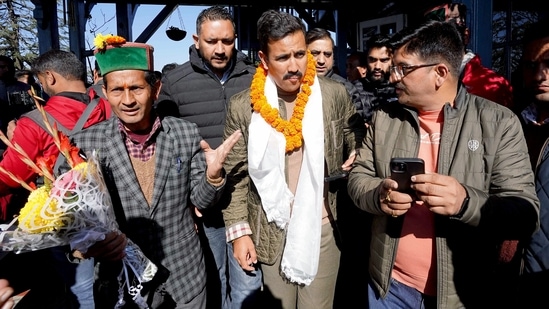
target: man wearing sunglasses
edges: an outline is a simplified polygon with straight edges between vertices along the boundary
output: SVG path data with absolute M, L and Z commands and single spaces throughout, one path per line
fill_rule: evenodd
M 463 47 L 459 32 L 452 22 L 431 21 L 415 29 L 403 30 L 391 38 L 394 51 L 390 79 L 395 85 L 398 101 L 384 104 L 375 113 L 365 139 L 365 146 L 357 151 L 357 159 L 349 176 L 348 187 L 349 194 L 357 206 L 373 215 L 369 265 L 370 280 L 368 292 L 369 308 L 508 308 L 508 304 L 500 304 L 499 278 L 493 275 L 495 264 L 495 244 L 505 237 L 520 239 L 533 233 L 538 225 L 539 202 L 533 186 L 533 174 L 520 122 L 511 110 L 491 101 L 468 93 L 459 81 Z M 397 158 L 423 158 L 425 173 L 411 176 L 411 187 L 399 189 L 396 181 L 391 178 L 390 159 Z
M 522 76 L 521 81 L 523 85 L 518 93 L 516 106 L 520 108 L 519 117 L 522 121 L 531 161 L 531 165 L 535 172 L 536 189 L 540 203 L 540 228 L 528 241 L 524 242 L 523 268 L 520 282 L 519 297 L 520 305 L 524 308 L 534 308 L 547 300 L 546 288 L 549 281 L 549 134 L 549 19 L 543 19 L 526 27 L 522 41 L 523 49 L 521 62 Z

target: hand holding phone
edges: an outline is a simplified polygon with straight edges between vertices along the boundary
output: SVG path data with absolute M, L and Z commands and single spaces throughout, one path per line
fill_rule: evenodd
M 411 188 L 411 176 L 419 174 L 425 174 L 424 160 L 420 158 L 392 158 L 390 162 L 391 174 L 391 179 L 395 180 L 398 184 L 397 191 L 411 193 L 414 191 Z

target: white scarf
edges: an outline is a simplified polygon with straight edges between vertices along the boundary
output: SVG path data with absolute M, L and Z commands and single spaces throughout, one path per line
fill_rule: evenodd
M 256 111 L 252 115 L 249 130 L 248 153 L 248 166 L 249 174 L 257 189 L 269 222 L 274 222 L 281 229 L 287 228 L 286 241 L 281 263 L 282 273 L 293 283 L 309 285 L 317 274 L 320 249 L 321 227 L 324 184 L 324 134 L 322 98 L 318 79 L 315 75 L 314 83 L 311 87 L 312 92 L 304 111 L 304 117 L 302 121 L 304 145 L 303 150 L 303 159 L 295 196 L 290 191 L 285 179 L 285 153 L 286 141 L 284 135 L 273 128 Z M 278 109 L 278 96 L 276 86 L 269 74 L 266 79 L 265 90 L 265 95 L 269 104 L 273 107 Z M 293 199 L 293 205 L 292 212 L 290 208 Z

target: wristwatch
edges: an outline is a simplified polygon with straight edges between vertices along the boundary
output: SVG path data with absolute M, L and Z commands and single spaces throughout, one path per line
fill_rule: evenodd
M 450 216 L 450 218 L 457 219 L 461 219 L 468 207 L 469 200 L 470 200 L 469 196 L 466 196 L 464 199 L 459 212 L 455 215 Z

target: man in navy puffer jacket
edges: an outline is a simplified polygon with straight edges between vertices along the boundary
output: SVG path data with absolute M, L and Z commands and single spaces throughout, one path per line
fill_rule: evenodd
M 163 79 L 163 86 L 157 102 L 157 112 L 161 115 L 163 111 L 172 110 L 177 105 L 180 117 L 197 124 L 201 136 L 215 149 L 222 143 L 226 114 L 230 98 L 235 94 L 250 87 L 256 68 L 246 56 L 235 48 L 236 30 L 232 15 L 224 7 L 214 6 L 202 11 L 197 18 L 196 25 L 197 34 L 193 35 L 194 43 L 190 48 L 190 60 L 168 72 Z M 225 227 L 221 211 L 228 202 L 227 194 L 224 194 L 217 206 L 201 213 L 196 212 L 207 258 L 212 256 L 214 261 L 207 261 L 208 282 L 208 308 L 254 308 L 253 300 L 260 290 L 262 277 L 259 269 L 252 273 L 244 272 L 233 257 L 232 245 L 226 243 Z

